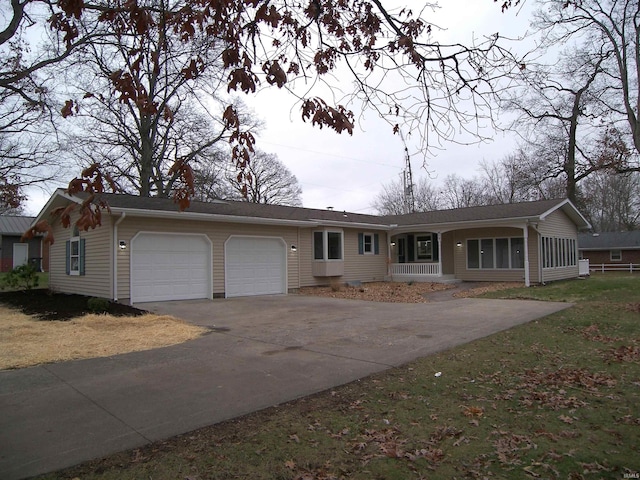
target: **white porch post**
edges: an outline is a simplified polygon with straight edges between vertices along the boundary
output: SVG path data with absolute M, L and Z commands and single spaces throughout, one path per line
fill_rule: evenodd
M 528 237 L 528 226 L 526 223 L 523 228 L 524 240 L 524 258 L 525 280 L 525 286 L 528 287 L 530 286 L 530 273 L 529 260 Z
M 438 269 L 439 271 L 438 276 L 442 276 L 443 275 L 442 268 L 442 234 L 441 232 L 437 232 L 438 246 Z
M 387 254 L 387 276 L 392 276 L 391 269 L 392 268 L 391 263 L 392 265 L 391 249 L 392 237 L 390 232 L 387 232 L 387 236 L 386 240 L 388 253 Z

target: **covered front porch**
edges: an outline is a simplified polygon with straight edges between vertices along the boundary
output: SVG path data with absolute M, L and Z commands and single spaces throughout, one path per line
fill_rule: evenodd
M 452 252 L 452 236 L 442 232 L 409 232 L 392 235 L 389 247 L 389 261 L 387 276 L 388 281 L 400 281 L 452 283 L 458 281 L 454 274 Z
M 537 233 L 528 224 L 519 223 L 496 222 L 479 228 L 462 225 L 458 228 L 427 231 L 411 230 L 407 228 L 398 229 L 390 235 L 387 275 L 387 281 L 452 283 L 465 280 L 472 281 L 523 281 L 527 287 L 530 283 L 530 265 L 538 265 L 537 244 Z

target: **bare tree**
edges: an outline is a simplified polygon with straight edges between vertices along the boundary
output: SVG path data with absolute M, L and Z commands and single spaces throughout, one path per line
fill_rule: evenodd
M 442 197 L 443 207 L 448 209 L 487 205 L 489 198 L 486 190 L 486 186 L 482 180 L 476 177 L 469 179 L 463 178 L 456 174 L 449 174 L 444 180 L 441 193 Z
M 637 1 L 619 0 L 539 0 L 540 8 L 535 17 L 534 25 L 542 34 L 543 46 L 554 45 L 571 42 L 580 45 L 582 49 L 602 58 L 598 68 L 602 71 L 595 83 L 601 93 L 595 98 L 608 113 L 606 127 L 622 129 L 622 125 L 626 124 L 625 130 L 635 148 L 636 153 L 640 153 L 640 121 L 638 117 L 640 113 L 640 85 L 639 81 L 640 63 L 640 5 Z M 638 155 L 630 158 L 633 162 L 627 165 L 620 165 L 616 167 L 618 171 L 639 170 Z
M 224 199 L 233 200 L 242 200 L 241 194 L 236 191 L 228 180 L 230 168 L 229 161 L 229 152 L 225 151 L 218 151 L 213 154 L 217 157 L 208 161 L 199 163 L 194 166 L 194 193 L 193 198 L 198 201 L 207 202 Z
M 382 186 L 382 190 L 376 197 L 372 205 L 378 214 L 383 215 L 401 215 L 406 213 L 405 208 L 404 187 L 401 181 L 396 180 Z M 434 184 L 424 177 L 420 177 L 417 183 L 413 185 L 415 212 L 424 212 L 438 210 L 441 204 L 440 194 L 434 186 Z
M 600 122 L 606 114 L 598 104 L 597 98 L 604 92 L 596 86 L 597 80 L 603 73 L 602 67 L 609 57 L 608 52 L 571 49 L 563 52 L 558 65 L 542 65 L 523 70 L 518 77 L 521 87 L 514 89 L 504 106 L 520 115 L 513 121 L 513 127 L 518 129 L 529 148 L 535 150 L 539 159 L 536 170 L 546 178 L 563 178 L 566 185 L 565 196 L 575 202 L 577 197 L 577 183 L 598 169 L 615 167 L 613 165 L 600 163 L 601 157 L 597 157 L 591 150 L 594 132 L 600 128 Z
M 216 39 L 205 35 L 193 36 L 184 42 L 170 27 L 165 19 L 178 13 L 185 4 L 181 1 L 162 0 L 152 2 L 156 7 L 148 10 L 148 20 L 154 24 L 140 34 L 135 24 L 124 26 L 100 42 L 78 49 L 70 66 L 64 65 L 65 69 L 73 72 L 66 83 L 75 87 L 63 95 L 84 98 L 66 121 L 75 126 L 67 144 L 68 151 L 81 161 L 100 164 L 122 190 L 133 191 L 142 196 L 169 196 L 183 179 L 175 166 L 192 167 L 221 158 L 216 153 L 222 143 L 227 144 L 232 131 L 223 118 L 224 109 L 230 99 L 220 97 L 223 67 L 219 57 L 221 50 Z M 241 121 L 250 123 L 247 130 L 260 126 L 237 101 L 234 107 Z M 120 82 L 128 82 L 140 98 L 134 103 L 122 98 L 131 94 L 117 89 Z M 92 28 L 96 21 L 86 14 L 80 25 L 85 31 Z M 119 68 L 124 64 L 130 66 L 126 74 Z M 199 65 L 193 66 L 193 58 L 199 58 Z M 134 58 L 129 55 L 132 50 L 138 52 Z M 73 67 L 82 64 L 82 70 Z
M 39 75 L 44 67 L 59 60 L 62 56 L 59 46 L 52 37 L 48 50 L 34 53 L 26 40 L 30 24 L 47 11 L 27 12 L 36 3 L 28 0 L 11 0 L 0 5 L 0 85 L 0 206 L 5 209 L 17 209 L 26 198 L 25 188 L 40 185 L 57 177 L 59 170 L 59 160 L 57 154 L 52 119 L 45 76 Z M 43 6 L 45 2 L 36 2 Z
M 536 200 L 540 198 L 535 177 L 535 169 L 531 164 L 531 160 L 521 148 L 514 153 L 508 155 L 496 162 L 483 161 L 480 163 L 482 179 L 484 183 L 488 204 L 505 204 Z
M 258 150 L 251 160 L 247 170 L 249 178 L 244 181 L 231 171 L 227 175 L 227 179 L 238 198 L 254 203 L 295 206 L 302 206 L 302 190 L 297 179 L 279 159 L 273 154 L 269 154 Z
M 640 228 L 640 173 L 636 172 L 619 173 L 603 171 L 597 173 L 586 179 L 581 185 L 580 192 L 582 210 L 596 232 L 621 231 L 630 231 Z

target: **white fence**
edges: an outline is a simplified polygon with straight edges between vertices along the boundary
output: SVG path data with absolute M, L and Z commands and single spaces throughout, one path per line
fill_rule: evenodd
M 439 263 L 394 263 L 390 265 L 390 273 L 392 276 L 413 275 L 439 275 Z
M 640 264 L 631 264 L 633 263 L 625 264 L 593 264 L 589 265 L 589 272 L 628 272 L 632 273 L 635 272 L 640 272 Z

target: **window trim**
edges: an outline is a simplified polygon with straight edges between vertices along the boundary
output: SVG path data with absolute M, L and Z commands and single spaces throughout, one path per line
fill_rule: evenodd
M 415 234 L 414 239 L 414 261 L 419 263 L 420 262 L 434 262 L 434 246 L 433 233 L 428 233 L 421 233 Z M 427 243 L 429 252 L 424 256 L 420 256 L 419 241 L 426 241 Z M 418 240 L 421 238 L 428 238 L 425 240 Z
M 516 239 L 522 240 L 523 247 L 525 241 L 524 237 L 516 236 L 502 236 L 498 237 L 466 238 L 466 269 L 471 271 L 482 270 L 502 271 L 511 270 L 524 270 L 524 265 L 514 267 L 512 263 L 513 257 L 512 246 L 513 248 L 513 240 Z M 507 251 L 508 267 L 497 267 L 496 264 L 497 261 L 496 240 L 508 240 L 507 247 Z M 484 253 L 483 242 L 486 247 L 488 241 L 491 241 L 491 253 L 492 267 L 487 267 L 483 266 L 483 257 Z M 469 266 L 469 256 L 472 250 L 470 246 L 470 242 L 476 242 L 477 247 L 476 256 L 478 266 Z
M 614 249 L 610 250 L 610 261 L 622 261 L 622 250 L 620 249 Z M 614 252 L 617 252 L 618 256 L 617 254 L 614 258 Z
M 75 275 L 80 276 L 80 238 L 81 237 L 77 236 L 70 239 L 69 258 L 69 275 Z M 75 243 L 77 246 L 77 255 L 73 255 L 74 245 Z M 73 259 L 78 259 L 76 264 L 77 268 L 75 270 Z
M 344 233 L 343 229 L 327 228 L 319 230 L 314 230 L 312 235 L 313 243 L 314 261 L 321 262 L 323 261 L 328 262 L 344 262 Z M 340 258 L 328 258 L 329 252 L 329 234 L 331 233 L 340 235 Z M 323 258 L 316 258 L 316 233 L 322 233 L 322 248 Z
M 80 237 L 79 235 L 75 235 L 65 242 L 65 258 L 66 274 L 72 276 L 81 276 L 85 275 L 85 239 Z M 74 244 L 77 244 L 77 254 L 72 254 Z M 77 258 L 76 268 L 72 268 L 74 263 L 73 260 Z
M 357 236 L 358 240 L 358 255 L 380 255 L 380 246 L 379 233 L 367 232 L 359 232 Z M 366 242 L 366 237 L 370 237 L 370 251 L 366 251 L 367 240 Z
M 363 254 L 366 255 L 373 255 L 374 253 L 374 235 L 373 233 L 365 232 L 362 237 Z M 367 243 L 367 238 L 369 238 L 369 243 Z M 369 249 L 367 251 L 367 247 L 368 245 Z
M 542 265 L 543 269 L 572 268 L 578 266 L 577 238 L 568 237 L 561 237 L 541 236 L 541 251 Z

